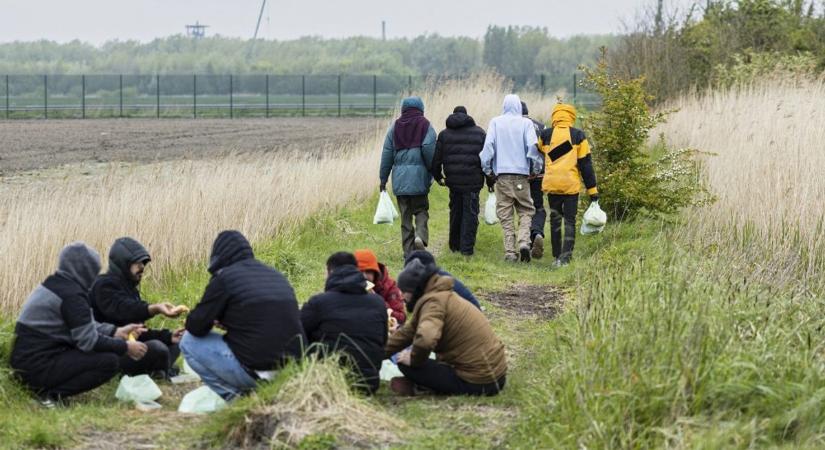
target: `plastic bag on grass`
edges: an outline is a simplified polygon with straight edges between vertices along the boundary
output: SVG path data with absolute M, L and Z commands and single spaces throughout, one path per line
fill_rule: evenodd
M 163 394 L 155 382 L 147 375 L 140 375 L 132 377 L 128 376 L 123 376 L 115 394 L 116 398 L 122 401 L 129 402 L 144 403 L 154 401 Z
M 216 411 L 226 406 L 226 401 L 207 386 L 202 386 L 184 395 L 177 412 L 186 413 L 204 414 Z
M 484 216 L 484 220 L 486 224 L 491 225 L 496 225 L 499 221 L 496 210 L 496 196 L 494 192 L 491 192 L 488 196 L 487 200 L 485 203 Z
M 399 215 L 389 195 L 386 191 L 382 191 L 380 194 L 378 203 L 373 222 L 375 224 L 392 224 L 395 219 L 399 217 Z

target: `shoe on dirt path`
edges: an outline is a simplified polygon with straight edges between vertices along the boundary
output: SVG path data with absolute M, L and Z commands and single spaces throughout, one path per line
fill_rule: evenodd
M 392 391 L 397 394 L 403 396 L 415 396 L 415 388 L 414 383 L 405 377 L 395 377 L 390 380 L 389 386 Z
M 423 241 L 420 237 L 416 237 L 414 241 L 414 246 L 416 250 L 424 250 L 427 248 L 426 247 Z
M 522 246 L 519 251 L 520 255 L 520 261 L 526 263 L 531 261 L 531 251 L 529 247 L 527 246 Z
M 544 249 L 544 240 L 543 236 L 539 234 L 534 237 L 532 245 L 531 254 L 532 258 L 539 260 L 543 257 Z

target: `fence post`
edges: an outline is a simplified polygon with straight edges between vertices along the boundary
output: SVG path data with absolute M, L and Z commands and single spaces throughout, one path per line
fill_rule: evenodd
M 234 114 L 233 93 L 233 76 L 231 73 L 229 76 L 229 86 L 230 114 L 230 118 L 234 118 Z
M 577 94 L 577 75 L 575 72 L 573 75 L 573 103 L 576 104 Z
M 269 74 L 265 74 L 265 79 L 266 101 L 265 117 L 268 118 L 270 117 L 270 85 Z
M 193 118 L 197 118 L 197 76 L 195 73 L 193 76 Z
M 408 75 L 408 96 L 412 96 L 412 75 Z
M 373 115 L 377 117 L 377 75 L 373 75 Z
M 540 76 L 541 92 L 541 97 L 543 98 L 545 95 L 546 90 L 545 89 L 546 84 L 545 83 L 545 74 L 541 74 Z
M 81 75 L 82 93 L 82 119 L 86 119 L 86 107 L 85 103 L 86 89 L 86 83 L 85 74 Z
M 123 76 L 121 73 L 119 76 L 119 117 L 123 119 Z
M 160 116 L 160 78 L 159 74 L 156 74 L 156 116 L 159 120 Z
M 306 115 L 306 75 L 302 75 L 302 116 L 305 117 Z
M 338 78 L 338 116 L 340 117 L 342 112 L 341 109 L 342 98 L 341 93 L 341 76 L 339 73 Z
M 48 117 L 48 87 L 47 83 L 48 83 L 47 75 L 43 75 L 44 83 L 44 118 L 47 119 Z
M 7 121 L 10 117 L 10 103 L 9 80 L 9 75 L 5 75 L 5 114 Z

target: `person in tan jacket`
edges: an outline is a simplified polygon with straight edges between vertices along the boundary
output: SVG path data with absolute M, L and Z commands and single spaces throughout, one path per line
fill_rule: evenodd
M 423 387 L 439 394 L 496 395 L 503 389 L 506 379 L 507 364 L 504 346 L 495 334 L 485 316 L 476 308 L 453 291 L 453 278 L 439 274 L 436 264 L 423 265 L 419 259 L 413 259 L 398 276 L 398 285 L 404 295 L 407 309 L 412 315 L 401 329 L 391 335 L 385 348 L 387 358 L 411 345 L 411 349 L 403 351 L 398 357 L 398 368 L 405 376 L 394 378 L 390 384 L 391 390 L 403 395 L 413 395 L 416 387 Z M 430 352 L 435 352 L 437 360 L 429 359 Z

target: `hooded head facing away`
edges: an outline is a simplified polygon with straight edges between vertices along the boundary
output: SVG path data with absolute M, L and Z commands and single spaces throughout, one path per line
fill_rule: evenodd
M 100 256 L 97 251 L 82 242 L 73 242 L 62 249 L 59 255 L 58 274 L 62 275 L 78 283 L 83 289 L 88 291 L 92 286 L 101 269 L 101 263 Z
M 527 104 L 523 101 L 521 101 L 522 115 L 524 116 L 528 116 L 529 114 Z
M 503 115 L 513 115 L 522 116 L 522 108 L 521 101 L 518 95 L 514 94 L 510 94 L 505 96 L 503 104 Z
M 416 96 L 405 97 L 402 101 L 401 108 L 402 113 L 410 109 L 416 109 L 422 113 L 424 113 L 424 102 L 420 97 Z
M 430 123 L 424 116 L 424 103 L 420 97 L 413 96 L 403 99 L 402 104 L 402 115 L 395 121 L 393 131 L 393 145 L 396 150 L 410 149 L 421 147 L 426 137 L 430 127 Z
M 407 303 L 407 308 L 410 313 L 414 309 L 416 301 L 424 294 L 424 290 L 431 277 L 437 273 L 439 269 L 434 263 L 426 264 L 422 263 L 420 259 L 412 259 L 398 275 L 397 284 L 399 288 L 402 292 L 412 294 L 412 301 Z
M 152 260 L 150 255 L 145 247 L 133 238 L 127 237 L 121 237 L 114 242 L 109 253 L 109 273 L 131 281 L 135 281 L 131 275 L 131 265 L 138 262 L 147 263 Z
M 468 114 L 467 109 L 463 106 L 456 106 L 454 109 L 452 114 L 447 117 L 446 122 L 446 127 L 450 129 L 456 129 L 475 126 L 476 124 L 473 118 Z
M 429 252 L 425 250 L 417 250 L 408 254 L 405 258 L 405 267 L 411 263 L 412 261 L 416 259 L 426 266 L 430 264 L 437 264 L 434 256 Z
M 222 269 L 238 262 L 249 259 L 254 259 L 254 254 L 251 246 L 247 239 L 239 232 L 234 230 L 221 231 L 213 243 L 208 271 L 213 275 Z
M 572 127 L 575 123 L 577 116 L 576 110 L 574 106 L 569 104 L 557 104 L 553 109 L 551 123 L 554 128 L 563 127 Z

